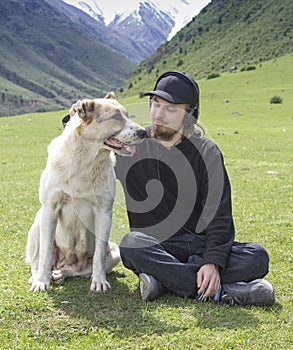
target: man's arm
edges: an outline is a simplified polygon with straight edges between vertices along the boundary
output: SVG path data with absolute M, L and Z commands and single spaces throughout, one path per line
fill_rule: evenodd
M 203 256 L 203 264 L 197 274 L 198 295 L 204 292 L 203 298 L 215 295 L 219 288 L 220 282 L 220 270 L 225 268 L 234 238 L 234 227 L 232 214 L 231 193 L 230 184 L 224 163 L 222 155 L 217 146 L 215 145 L 208 148 L 206 153 L 204 154 L 205 172 L 202 177 L 201 188 L 201 192 L 203 208 L 203 221 L 206 227 L 204 229 L 206 240 L 206 247 Z

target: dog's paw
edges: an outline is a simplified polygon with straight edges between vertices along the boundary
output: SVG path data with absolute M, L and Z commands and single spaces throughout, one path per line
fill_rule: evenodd
M 30 291 L 33 292 L 44 292 L 50 289 L 50 282 L 34 281 L 32 281 Z
M 63 274 L 61 270 L 53 270 L 52 273 L 52 280 L 55 282 L 59 281 L 64 279 L 64 278 Z
M 93 279 L 91 283 L 91 285 L 90 290 L 94 292 L 104 292 L 108 291 L 111 287 L 109 282 L 105 279 L 104 281 L 96 279 L 98 280 Z

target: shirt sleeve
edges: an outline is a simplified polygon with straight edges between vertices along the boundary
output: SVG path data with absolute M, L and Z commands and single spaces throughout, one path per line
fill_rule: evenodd
M 201 178 L 200 189 L 202 205 L 202 212 L 195 231 L 204 232 L 206 240 L 206 247 L 203 256 L 203 264 L 212 263 L 218 265 L 221 269 L 225 268 L 234 238 L 234 226 L 232 214 L 231 191 L 230 183 L 224 163 L 223 157 L 217 145 L 213 144 L 203 152 L 204 169 Z

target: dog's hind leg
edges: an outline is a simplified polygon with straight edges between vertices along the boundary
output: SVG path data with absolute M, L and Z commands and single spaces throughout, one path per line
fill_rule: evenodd
M 65 280 L 66 278 L 75 277 L 91 277 L 92 273 L 92 265 L 89 261 L 89 263 L 82 268 L 84 269 L 80 269 L 80 266 L 78 266 L 74 265 L 65 267 L 58 270 L 53 270 L 52 273 L 52 280 L 56 282 L 60 280 Z
M 84 259 L 82 265 L 80 262 L 76 264 L 69 266 L 63 267 L 59 269 L 52 270 L 52 280 L 56 282 L 56 281 L 63 280 L 70 277 L 91 277 L 93 269 L 92 266 L 92 258 L 89 258 L 85 260 Z M 106 273 L 109 274 L 116 265 L 121 261 L 119 248 L 114 242 L 109 242 L 107 254 L 106 259 Z
M 112 270 L 121 260 L 119 247 L 114 243 L 109 241 L 108 243 L 108 247 L 106 259 L 106 272 L 107 274 L 111 272 Z

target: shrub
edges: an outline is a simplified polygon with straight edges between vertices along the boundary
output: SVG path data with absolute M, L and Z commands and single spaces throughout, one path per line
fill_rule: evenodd
M 250 66 L 245 66 L 240 69 L 240 72 L 247 71 L 255 70 L 256 68 L 256 66 L 252 65 L 248 65 Z
M 283 100 L 282 99 L 280 96 L 273 96 L 270 100 L 270 104 L 281 104 Z
M 207 79 L 212 79 L 220 77 L 220 74 L 218 73 L 210 73 L 207 77 Z

